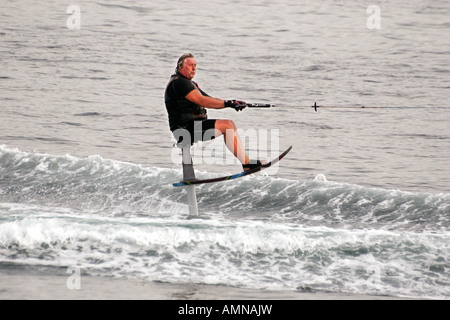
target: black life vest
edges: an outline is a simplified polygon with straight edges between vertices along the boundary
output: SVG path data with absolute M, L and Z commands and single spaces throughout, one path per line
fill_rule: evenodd
M 170 129 L 173 131 L 181 127 L 185 127 L 190 121 L 207 119 L 207 113 L 206 109 L 186 99 L 182 93 L 177 92 L 174 84 L 176 80 L 189 81 L 198 90 L 203 94 L 207 96 L 207 94 L 202 91 L 195 82 L 189 80 L 178 73 L 172 75 L 165 92 L 165 101 L 167 112 L 168 112 Z

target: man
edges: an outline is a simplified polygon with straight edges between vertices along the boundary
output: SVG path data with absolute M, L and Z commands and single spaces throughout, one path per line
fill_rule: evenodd
M 211 97 L 201 90 L 196 82 L 192 81 L 196 73 L 197 62 L 195 58 L 191 53 L 181 55 L 178 61 L 175 74 L 172 75 L 165 91 L 165 103 L 169 118 L 169 124 L 170 128 L 178 142 L 190 143 L 190 145 L 197 141 L 207 141 L 223 135 L 227 147 L 237 158 L 241 163 L 244 170 L 249 170 L 261 165 L 261 161 L 253 161 L 250 164 L 250 159 L 246 153 L 239 136 L 234 122 L 230 120 L 214 119 L 208 119 L 206 109 L 221 109 L 229 107 L 233 108 L 237 111 L 241 111 L 247 106 L 246 102 L 233 100 L 222 100 L 217 98 Z M 190 138 L 190 141 L 181 141 L 181 140 Z M 184 134 L 188 132 L 188 137 Z

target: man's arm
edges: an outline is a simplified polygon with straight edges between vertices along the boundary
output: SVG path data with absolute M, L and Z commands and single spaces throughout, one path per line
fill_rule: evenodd
M 225 103 L 224 100 L 207 96 L 202 95 L 199 90 L 192 90 L 190 93 L 185 96 L 186 99 L 196 104 L 201 106 L 201 107 L 213 109 L 221 109 L 225 107 Z

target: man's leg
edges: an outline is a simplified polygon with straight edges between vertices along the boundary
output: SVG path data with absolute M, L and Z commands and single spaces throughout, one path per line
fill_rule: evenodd
M 233 121 L 229 120 L 216 120 L 215 124 L 216 136 L 217 137 L 223 134 L 225 142 L 227 147 L 237 158 L 242 164 L 248 164 L 250 160 L 246 153 L 241 140 L 238 134 L 237 129 Z

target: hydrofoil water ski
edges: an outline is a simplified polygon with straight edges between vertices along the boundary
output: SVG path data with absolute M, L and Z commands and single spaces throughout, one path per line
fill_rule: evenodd
M 278 157 L 267 163 L 265 163 L 258 167 L 250 170 L 235 174 L 231 175 L 214 178 L 206 179 L 199 179 L 187 180 L 172 184 L 176 187 L 184 186 L 188 186 L 201 184 L 218 182 L 231 180 L 246 176 L 260 171 L 270 167 L 286 156 L 286 154 L 293 148 L 291 146 L 278 156 Z

